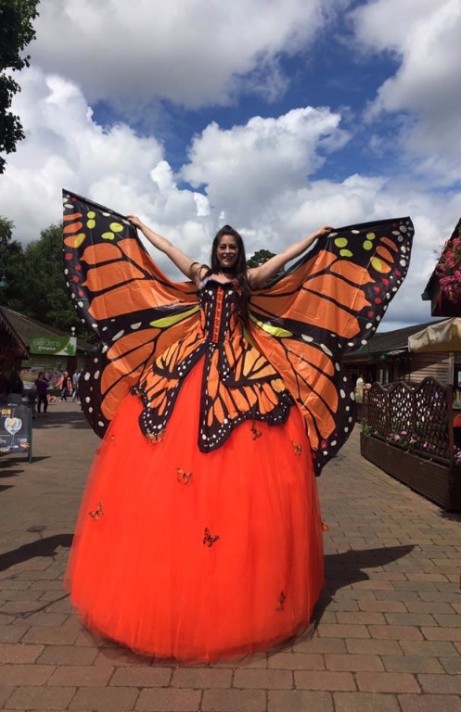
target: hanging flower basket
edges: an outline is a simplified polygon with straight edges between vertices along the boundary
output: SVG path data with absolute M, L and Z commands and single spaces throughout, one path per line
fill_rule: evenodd
M 461 236 L 459 233 L 458 236 L 449 240 L 444 247 L 436 268 L 436 273 L 438 277 L 440 286 L 449 301 L 455 304 L 461 305 Z

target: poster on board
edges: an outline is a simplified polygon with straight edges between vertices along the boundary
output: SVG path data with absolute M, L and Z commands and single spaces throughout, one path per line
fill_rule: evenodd
M 2 404 L 0 407 L 0 454 L 11 453 L 28 455 L 31 459 L 31 441 L 32 437 L 31 418 L 31 410 L 28 406 L 12 404 Z

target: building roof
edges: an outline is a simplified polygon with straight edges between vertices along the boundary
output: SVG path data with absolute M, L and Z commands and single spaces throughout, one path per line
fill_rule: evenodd
M 53 327 L 45 324 L 4 306 L 0 306 L 0 322 L 8 333 L 13 336 L 22 348 L 27 352 L 30 346 L 32 338 L 39 336 L 69 336 L 69 334 Z M 77 339 L 77 351 L 84 352 L 93 350 L 93 346 L 84 340 Z
M 433 320 L 426 323 L 418 324 L 391 331 L 375 333 L 368 343 L 356 350 L 352 351 L 345 355 L 344 359 L 345 363 L 364 360 L 362 359 L 383 354 L 394 355 L 408 351 L 408 337 L 441 320 Z

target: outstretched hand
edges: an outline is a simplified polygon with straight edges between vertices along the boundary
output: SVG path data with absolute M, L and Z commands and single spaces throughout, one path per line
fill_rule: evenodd
M 316 233 L 314 233 L 317 239 L 318 238 L 327 237 L 331 231 L 332 232 L 334 228 L 330 226 L 324 226 L 314 232 Z
M 142 221 L 137 216 L 133 215 L 127 215 L 126 217 L 130 224 L 138 228 L 142 228 Z

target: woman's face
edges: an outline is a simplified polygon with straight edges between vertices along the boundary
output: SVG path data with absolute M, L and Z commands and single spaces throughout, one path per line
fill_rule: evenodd
M 218 262 L 221 268 L 231 269 L 236 265 L 238 259 L 239 253 L 237 241 L 235 237 L 231 235 L 223 235 L 220 239 L 217 249 L 216 254 Z

